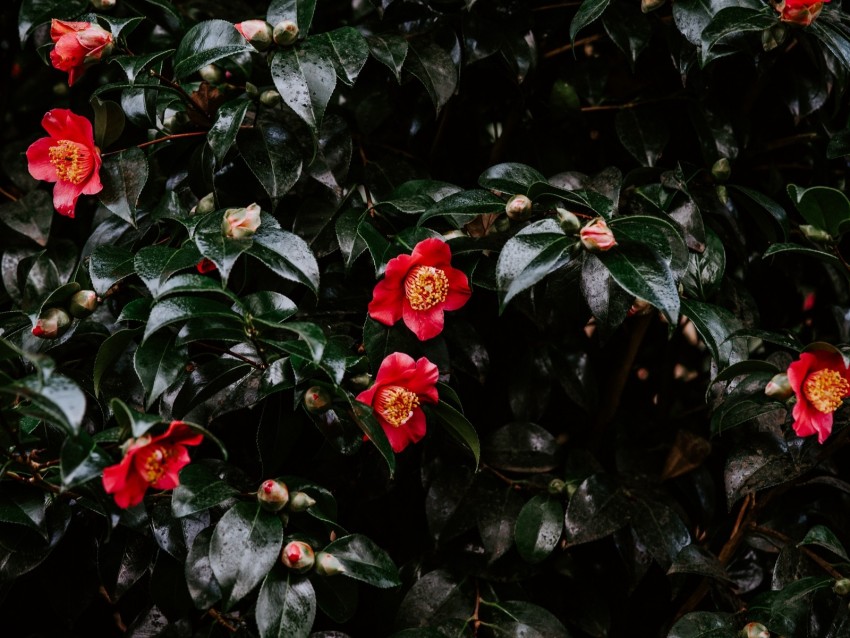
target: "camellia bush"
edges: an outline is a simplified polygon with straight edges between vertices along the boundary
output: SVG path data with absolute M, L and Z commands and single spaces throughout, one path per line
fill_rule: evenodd
M 18 0 L 0 12 L 3 142 L 0 152 L 0 599 L 4 637 L 495 638 L 499 637 L 838 638 L 850 636 L 850 320 L 850 202 L 846 194 L 850 152 L 850 18 L 839 0 L 580 0 Z

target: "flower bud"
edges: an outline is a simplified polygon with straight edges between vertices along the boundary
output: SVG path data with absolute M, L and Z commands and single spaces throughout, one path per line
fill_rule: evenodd
M 281 103 L 282 99 L 280 93 L 273 89 L 269 89 L 262 92 L 259 97 L 260 102 L 265 106 L 270 107 L 274 107 Z
M 311 386 L 305 393 L 303 401 L 307 410 L 312 413 L 319 413 L 327 409 L 332 404 L 332 398 L 327 390 L 320 386 Z
M 781 45 L 784 41 L 787 33 L 787 29 L 785 25 L 781 23 L 778 23 L 771 27 L 762 31 L 762 46 L 765 51 L 769 51 Z
M 847 596 L 850 592 L 850 579 L 843 578 L 836 580 L 833 586 L 833 592 L 840 596 Z
M 442 233 L 443 237 L 446 241 L 463 237 L 467 237 L 467 234 L 463 230 L 457 229 L 451 229 Z
M 214 64 L 209 64 L 204 66 L 199 70 L 199 74 L 203 81 L 216 85 L 222 83 L 224 80 L 224 74 L 221 68 Z
M 322 551 L 317 554 L 315 565 L 317 573 L 324 576 L 331 576 L 346 572 L 344 565 L 338 559 L 330 554 Z
M 711 169 L 711 173 L 715 180 L 719 182 L 725 182 L 731 177 L 731 167 L 728 158 L 722 157 L 713 164 Z
M 530 217 L 532 209 L 532 202 L 526 195 L 518 194 L 510 198 L 507 203 L 505 208 L 508 218 L 514 221 L 524 221 Z
M 583 247 L 590 252 L 603 252 L 608 250 L 617 245 L 617 243 L 612 232 L 605 221 L 601 217 L 594 220 L 582 228 L 580 232 L 580 240 Z
M 715 187 L 715 191 L 717 196 L 719 200 L 724 206 L 728 206 L 729 200 L 728 191 L 725 185 L 721 184 L 717 184 Z
M 253 203 L 247 207 L 241 208 L 227 209 L 222 220 L 222 233 L 227 237 L 238 239 L 250 238 L 256 232 L 260 225 L 260 217 L 261 209 L 259 204 Z
M 256 85 L 250 82 L 245 82 L 245 91 L 248 97 L 254 99 L 258 98 L 260 94 L 258 89 Z
M 373 377 L 370 373 L 364 373 L 363 374 L 357 375 L 351 378 L 350 381 L 354 386 L 360 389 L 367 389 L 372 385 Z
M 271 44 L 273 40 L 273 30 L 270 24 L 263 20 L 248 20 L 234 25 L 235 27 L 252 46 L 259 51 L 265 51 Z
M 80 290 L 71 297 L 69 304 L 69 311 L 72 317 L 81 319 L 89 316 L 96 310 L 99 302 L 97 294 L 91 290 Z
M 273 33 L 273 38 L 275 43 L 281 46 L 287 46 L 293 44 L 297 39 L 299 31 L 298 25 L 294 22 L 290 20 L 284 20 L 274 26 Z
M 202 258 L 196 265 L 196 269 L 199 274 L 206 274 L 214 271 L 218 268 L 213 261 L 207 258 Z
M 802 233 L 808 238 L 817 242 L 828 242 L 833 239 L 831 235 L 824 230 L 812 225 L 800 225 L 799 228 Z
M 789 398 L 793 395 L 793 391 L 786 373 L 779 373 L 772 377 L 765 387 L 764 394 L 771 398 L 783 401 Z
M 90 0 L 91 4 L 95 9 L 102 10 L 109 9 L 115 6 L 117 0 Z
M 760 623 L 755 622 L 751 622 L 744 627 L 740 634 L 742 638 L 770 638 L 770 633 L 766 627 Z
M 653 11 L 661 7 L 665 4 L 666 0 L 641 0 L 641 11 L 644 13 L 648 13 Z
M 556 211 L 557 218 L 562 230 L 566 233 L 571 234 L 577 233 L 581 227 L 581 223 L 578 217 L 573 213 L 563 208 L 558 207 Z
M 566 488 L 566 484 L 563 480 L 559 479 L 554 479 L 548 484 L 547 491 L 552 495 L 559 495 L 563 493 Z
M 638 298 L 636 298 L 627 313 L 628 317 L 645 315 L 651 313 L 654 307 L 648 301 Z
M 69 326 L 71 322 L 71 318 L 67 312 L 61 308 L 53 307 L 42 312 L 31 332 L 35 336 L 44 339 L 55 339 L 61 335 Z
M 299 573 L 304 573 L 313 567 L 315 560 L 315 556 L 314 551 L 310 545 L 302 541 L 291 541 L 285 545 L 281 553 L 281 560 L 285 566 Z
M 257 499 L 262 508 L 269 511 L 276 512 L 284 508 L 289 501 L 289 492 L 287 486 L 283 482 L 276 480 L 266 480 L 261 485 L 257 492 Z
M 194 215 L 200 215 L 207 214 L 215 210 L 215 196 L 214 192 L 211 192 L 201 198 L 194 210 Z
M 78 42 L 86 53 L 83 58 L 83 65 L 95 63 L 99 61 L 105 56 L 109 56 L 114 48 L 113 37 L 110 32 L 96 24 L 91 24 L 88 28 L 78 34 Z
M 317 501 L 304 492 L 296 491 L 291 494 L 289 505 L 289 509 L 294 512 L 300 512 L 308 510 L 316 504 Z

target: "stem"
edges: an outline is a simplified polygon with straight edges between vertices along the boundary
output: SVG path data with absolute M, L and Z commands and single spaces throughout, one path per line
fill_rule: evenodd
M 201 342 L 199 345 L 208 349 L 225 354 L 229 355 L 242 361 L 252 366 L 256 369 L 263 369 L 264 366 L 240 354 L 234 352 L 228 349 L 218 347 L 214 345 Z
M 238 628 L 227 620 L 222 614 L 213 608 L 211 608 L 208 613 L 216 622 L 220 624 L 232 633 L 236 633 L 238 630 Z
M 562 53 L 572 50 L 576 47 L 583 46 L 599 40 L 603 37 L 601 34 L 598 34 L 577 40 L 575 42 L 567 44 L 561 47 L 546 52 L 543 56 L 544 59 L 552 58 Z
M 189 94 L 184 90 L 180 84 L 163 76 L 163 75 L 151 69 L 149 72 L 151 76 L 158 79 L 178 92 L 184 99 L 189 107 L 193 109 L 201 115 L 212 125 L 213 120 L 210 114 L 206 112 L 200 104 Z
M 12 201 L 16 201 L 19 199 L 18 198 L 2 188 L 0 188 L 0 194 L 1 194 L 6 197 Z
M 844 575 L 839 572 L 830 564 L 807 547 L 803 546 L 798 548 L 804 554 L 811 559 L 832 577 L 838 580 L 844 578 Z M 788 544 L 793 542 L 791 538 L 784 534 L 775 530 L 768 528 L 759 526 L 752 524 L 749 529 L 755 533 L 774 538 L 784 544 Z
M 635 100 L 617 105 L 598 105 L 583 107 L 579 110 L 583 112 L 612 111 L 617 110 L 623 110 L 635 108 L 645 105 L 671 100 L 688 99 L 678 93 L 672 95 L 642 100 Z

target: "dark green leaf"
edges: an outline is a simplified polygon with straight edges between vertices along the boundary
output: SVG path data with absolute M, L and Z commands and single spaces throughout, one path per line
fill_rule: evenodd
M 99 295 L 104 295 L 111 286 L 134 272 L 134 254 L 127 248 L 105 244 L 95 249 L 89 260 L 89 274 L 95 290 Z
M 687 614 L 677 621 L 670 630 L 667 638 L 737 638 L 740 634 L 740 628 L 731 614 L 700 611 Z
M 799 188 L 792 184 L 788 186 L 788 194 L 802 215 L 808 223 L 826 231 L 835 238 L 850 228 L 850 202 L 844 193 L 839 190 L 824 186 L 817 186 L 809 188 Z
M 391 70 L 396 77 L 397 81 L 401 82 L 401 70 L 408 53 L 408 42 L 402 35 L 390 33 L 374 35 L 367 36 L 367 42 L 372 56 Z
M 427 221 L 436 217 L 450 217 L 458 228 L 471 221 L 479 215 L 501 213 L 505 211 L 505 202 L 488 191 L 482 190 L 468 190 L 449 195 L 428 207 L 418 220 L 418 225 L 422 225 Z
M 91 437 L 84 433 L 80 433 L 77 437 L 69 437 L 63 442 L 60 458 L 60 472 L 63 489 L 71 489 L 94 478 L 99 478 L 104 468 L 112 463 L 110 457 L 99 448 Z
M 594 474 L 584 481 L 570 499 L 565 519 L 565 531 L 567 541 L 572 544 L 579 544 L 593 541 L 610 535 L 629 522 L 630 505 L 623 487 L 607 474 Z
M 716 579 L 723 582 L 731 582 L 729 576 L 717 557 L 701 545 L 691 544 L 683 548 L 675 558 L 674 562 L 668 570 L 668 574 L 680 573 L 695 574 Z
M 744 359 L 748 354 L 746 342 L 742 339 L 729 339 L 730 335 L 742 327 L 740 320 L 724 308 L 694 300 L 682 300 L 682 311 L 694 324 L 703 340 L 712 352 L 712 356 L 719 370 Z
M 570 634 L 557 617 L 547 610 L 535 604 L 523 601 L 507 601 L 493 605 L 492 610 L 500 612 L 496 624 L 498 631 L 498 635 L 508 638 L 570 638 Z
M 266 125 L 259 128 L 254 128 L 239 132 L 238 141 L 239 150 L 246 163 L 258 180 L 274 204 L 288 193 L 300 177 L 302 170 L 301 154 L 297 143 L 284 127 L 273 125 Z
M 280 276 L 288 280 L 304 284 L 314 293 L 318 293 L 319 283 L 319 269 L 316 259 L 306 242 L 295 234 L 280 229 L 279 225 L 273 217 L 264 213 L 262 219 L 260 228 L 253 237 L 253 244 L 247 252 L 259 260 Z
M 720 10 L 713 17 L 702 33 L 701 39 L 706 53 L 710 52 L 712 48 L 727 36 L 754 31 L 762 31 L 776 25 L 776 15 L 772 9 L 767 11 L 763 8 L 755 9 L 744 7 L 731 6 Z
M 316 595 L 310 581 L 302 576 L 278 568 L 273 570 L 266 576 L 259 593 L 256 608 L 256 618 L 261 638 L 307 638 L 310 634 L 316 614 Z
M 636 4 L 614 2 L 609 5 L 602 16 L 603 25 L 607 34 L 622 52 L 628 57 L 632 70 L 638 58 L 648 45 L 652 34 L 652 27 L 650 21 L 640 10 Z
M 54 211 L 51 196 L 44 190 L 34 190 L 15 201 L 6 203 L 0 206 L 0 222 L 24 236 L 29 238 L 42 247 L 46 246 L 54 215 Z
M 152 307 L 143 338 L 143 343 L 149 339 L 156 331 L 168 325 L 193 319 L 238 319 L 238 314 L 228 306 L 217 301 L 199 297 L 176 297 L 160 300 Z
M 134 367 L 147 396 L 146 406 L 148 410 L 156 400 L 184 371 L 188 358 L 188 352 L 185 346 L 179 346 L 175 344 L 176 334 L 163 332 L 151 335 L 140 344 L 135 353 L 134 360 Z
M 253 49 L 231 23 L 221 20 L 208 20 L 195 25 L 185 35 L 178 46 L 174 56 L 174 72 L 178 77 L 183 78 L 205 66 L 216 62 L 226 57 L 242 53 L 250 53 Z
M 641 166 L 654 167 L 669 139 L 670 132 L 664 121 L 648 109 L 623 109 L 618 112 L 615 119 L 615 126 L 619 140 L 626 149 Z
M 163 51 L 158 51 L 147 54 L 135 56 L 123 55 L 110 58 L 110 62 L 118 63 L 122 68 L 125 73 L 130 84 L 133 85 L 137 77 L 148 67 L 168 57 L 174 53 L 174 49 L 168 49 Z
M 452 438 L 471 453 L 475 461 L 476 470 L 480 462 L 480 445 L 477 433 L 474 427 L 463 414 L 441 399 L 437 405 L 428 405 L 428 412 L 434 415 L 440 424 Z
M 86 407 L 86 396 L 74 381 L 58 373 L 53 373 L 46 379 L 41 379 L 39 375 L 30 376 L 8 385 L 0 386 L 0 392 L 31 402 L 18 408 L 22 413 L 37 416 L 65 429 L 68 434 L 75 435 L 79 433 Z
M 681 279 L 684 290 L 689 296 L 704 300 L 710 297 L 719 287 L 725 271 L 726 261 L 725 249 L 721 240 L 713 230 L 707 228 L 705 250 L 701 253 L 690 253 L 687 274 Z
M 313 16 L 315 10 L 316 0 L 272 0 L 269 6 L 266 19 L 273 26 L 284 20 L 290 20 L 296 23 L 299 29 L 299 33 L 302 37 L 306 35 L 310 28 Z
M 826 549 L 850 563 L 850 559 L 843 545 L 836 535 L 827 527 L 823 525 L 816 525 L 809 530 L 803 540 L 798 543 L 797 547 L 804 545 L 817 545 Z
M 524 164 L 510 163 L 503 163 L 490 167 L 479 176 L 478 182 L 481 187 L 500 191 L 510 194 L 526 194 L 531 186 L 537 183 L 548 183 L 545 177 L 538 171 Z
M 340 538 L 326 546 L 323 551 L 335 557 L 342 565 L 344 575 L 380 588 L 392 588 L 401 584 L 397 569 L 385 551 L 376 545 L 372 540 L 365 536 L 357 534 L 353 534 Z
M 369 439 L 376 447 L 386 462 L 391 477 L 394 475 L 396 466 L 395 454 L 382 427 L 375 417 L 373 408 L 349 397 L 352 416 L 355 422 Z
M 100 394 L 101 382 L 105 374 L 127 349 L 129 345 L 133 340 L 135 336 L 141 333 L 141 328 L 118 330 L 103 341 L 98 349 L 94 364 L 93 381 L 95 396 Z
M 188 552 L 184 569 L 186 584 L 193 602 L 198 609 L 207 609 L 213 605 L 221 599 L 221 590 L 213 572 L 210 556 L 210 545 L 214 529 L 210 526 L 197 534 Z
M 516 523 L 514 533 L 516 546 L 520 554 L 525 561 L 533 564 L 543 561 L 554 549 L 560 539 L 564 523 L 564 509 L 562 504 L 556 499 L 550 496 L 536 495 L 523 506 Z
M 174 489 L 171 504 L 173 515 L 179 518 L 203 511 L 224 502 L 238 494 L 237 490 L 229 485 L 220 478 L 221 469 L 215 462 L 201 461 L 190 464 L 180 471 L 180 484 Z
M 222 231 L 222 222 L 225 213 L 219 210 L 208 214 L 197 224 L 193 238 L 201 254 L 215 263 L 225 285 L 227 282 L 231 271 L 240 255 L 252 246 L 253 238 L 249 237 L 237 239 L 226 236 Z M 265 219 L 264 214 L 262 224 Z
M 86 0 L 22 0 L 18 17 L 18 32 L 22 45 L 34 29 L 41 24 L 49 22 L 52 18 L 66 20 L 72 19 L 83 13 L 88 8 L 89 4 Z
M 121 431 L 125 433 L 129 433 L 135 438 L 143 436 L 153 427 L 161 423 L 161 419 L 155 414 L 148 414 L 139 412 L 131 408 L 118 398 L 112 398 L 109 403 L 111 409 Z
M 294 49 L 283 49 L 274 53 L 270 66 L 273 81 L 283 100 L 309 128 L 316 144 L 323 116 L 336 84 L 336 73 L 332 62 L 314 51 L 308 50 L 299 52 Z
M 813 257 L 831 265 L 840 266 L 840 260 L 834 255 L 823 251 L 801 246 L 797 244 L 787 243 L 774 243 L 763 253 L 763 258 L 779 255 L 798 254 Z
M 755 203 L 755 210 L 767 212 L 771 224 L 778 227 L 781 233 L 781 239 L 786 239 L 790 227 L 787 215 L 784 209 L 774 201 L 761 193 L 750 189 L 735 185 L 728 185 L 731 194 L 739 193 Z M 741 198 L 732 197 L 735 200 L 741 201 Z
M 148 163 L 144 152 L 140 148 L 132 147 L 114 154 L 104 157 L 100 175 L 103 187 L 99 194 L 100 202 L 114 214 L 129 223 L 135 226 L 136 222 L 136 213 L 139 197 L 148 177 Z
M 120 137 L 124 129 L 126 120 L 124 113 L 121 107 L 118 103 L 109 100 L 103 101 L 96 97 L 92 97 L 90 102 L 94 111 L 95 118 L 94 125 L 94 140 L 96 145 L 102 149 L 107 148 Z
M 485 462 L 489 465 L 501 470 L 516 472 L 546 472 L 555 468 L 558 448 L 554 438 L 547 430 L 533 423 L 517 422 L 500 427 L 485 440 L 482 452 Z
M 338 78 L 347 85 L 353 85 L 369 56 L 370 49 L 363 35 L 353 27 L 347 26 L 338 29 L 310 37 L 305 43 L 306 47 L 313 48 L 324 57 L 329 59 L 333 62 Z
M 419 38 L 409 41 L 409 45 L 405 68 L 421 82 L 430 96 L 435 108 L 439 112 L 453 95 L 458 82 L 458 72 L 450 53 L 429 38 Z
M 250 100 L 238 98 L 224 103 L 218 110 L 216 119 L 212 126 L 207 134 L 207 142 L 212 150 L 217 163 L 221 165 L 227 153 L 234 143 L 239 132 L 240 127 L 251 104 Z

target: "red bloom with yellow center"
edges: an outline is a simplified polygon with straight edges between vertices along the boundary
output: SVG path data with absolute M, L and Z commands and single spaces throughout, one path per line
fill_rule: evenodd
M 792 412 L 794 420 L 793 427 L 798 436 L 804 437 L 818 434 L 818 443 L 822 443 L 831 433 L 833 422 L 833 413 L 850 394 L 850 373 L 841 356 L 834 352 L 818 350 L 801 354 L 799 359 L 789 366 L 787 374 L 790 385 L 797 398 Z
M 104 469 L 102 480 L 105 491 L 113 495 L 117 505 L 123 509 L 134 506 L 142 501 L 148 488 L 168 490 L 179 485 L 178 472 L 191 461 L 186 446 L 200 445 L 204 436 L 194 431 L 182 421 L 172 421 L 166 433 L 156 436 L 143 435 L 130 443 L 121 462 Z
M 368 307 L 370 318 L 390 326 L 402 319 L 407 327 L 421 340 L 431 339 L 442 331 L 444 323 L 444 311 L 457 310 L 467 302 L 471 294 L 467 276 L 461 271 L 451 266 L 451 251 L 448 244 L 437 238 L 430 238 L 420 242 L 415 246 L 411 255 L 399 255 L 388 262 L 384 278 L 374 287 L 373 298 Z
M 69 22 L 53 19 L 51 23 L 50 37 L 56 45 L 50 53 L 51 64 L 58 70 L 69 72 L 68 85 L 73 85 L 82 75 L 87 65 L 98 61 L 112 50 L 113 42 L 112 34 L 99 26 L 88 22 Z
M 394 451 L 400 452 L 411 443 L 415 443 L 422 439 L 426 431 L 426 420 L 421 408 L 421 403 L 437 403 L 439 398 L 436 386 L 439 376 L 438 368 L 425 357 L 415 360 L 407 354 L 397 352 L 386 357 L 382 362 L 373 385 L 358 395 L 356 399 L 371 406 Z
M 776 10 L 780 12 L 780 20 L 805 26 L 809 26 L 818 16 L 823 8 L 824 4 L 831 0 L 786 0 L 775 5 Z
M 91 123 L 85 118 L 77 115 L 66 109 L 52 109 L 46 113 L 41 124 L 50 137 L 40 138 L 30 145 L 26 152 L 29 173 L 36 179 L 56 183 L 53 193 L 54 208 L 61 214 L 73 218 L 78 197 L 82 194 L 92 195 L 101 191 L 103 187 L 99 177 L 99 171 L 102 163 L 99 150 L 94 143 Z

